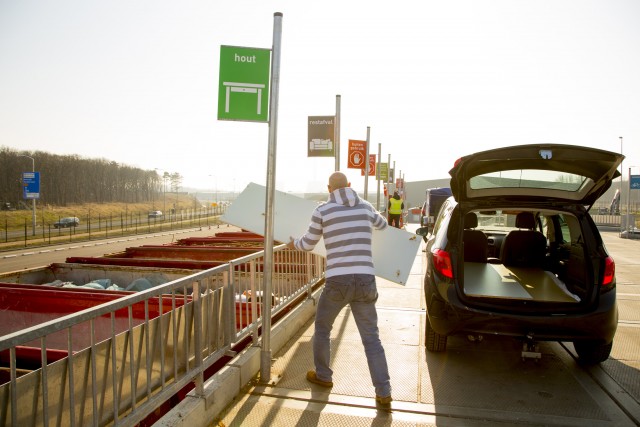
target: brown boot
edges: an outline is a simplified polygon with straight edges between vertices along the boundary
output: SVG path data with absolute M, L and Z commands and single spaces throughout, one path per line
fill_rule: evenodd
M 321 386 L 329 388 L 333 387 L 333 382 L 329 381 L 324 381 L 317 378 L 316 373 L 316 372 L 312 370 L 313 371 L 308 371 L 306 375 L 306 379 L 310 382 Z

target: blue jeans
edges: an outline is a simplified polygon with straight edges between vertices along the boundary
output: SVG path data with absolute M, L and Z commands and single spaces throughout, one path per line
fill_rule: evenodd
M 315 331 L 313 339 L 313 352 L 317 378 L 326 381 L 332 381 L 333 372 L 330 368 L 330 335 L 335 319 L 343 308 L 348 304 L 356 322 L 364 348 L 373 385 L 377 396 L 391 396 L 390 376 L 384 350 L 379 337 L 375 304 L 378 298 L 375 276 L 363 274 L 333 276 L 326 279 L 325 287 L 319 299 L 315 320 Z

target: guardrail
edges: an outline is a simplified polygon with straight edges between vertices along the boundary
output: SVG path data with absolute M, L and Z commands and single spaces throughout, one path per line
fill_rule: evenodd
M 195 393 L 202 396 L 205 370 L 231 352 L 232 345 L 252 336 L 253 344 L 260 342 L 258 333 L 263 320 L 260 312 L 261 286 L 264 273 L 264 250 L 174 281 L 8 335 L 0 337 L 0 358 L 7 359 L 9 368 L 8 382 L 0 386 L 0 425 L 22 426 L 27 425 L 134 425 L 140 422 L 176 393 L 191 383 L 195 383 Z M 272 284 L 272 316 L 287 309 L 297 299 L 311 292 L 324 276 L 325 259 L 316 255 L 288 250 L 282 245 L 274 249 Z M 29 353 L 38 366 L 26 369 L 18 364 Z M 53 349 L 47 343 L 64 342 L 67 348 Z
M 599 214 L 591 214 L 592 218 L 596 225 L 601 226 L 621 227 L 621 215 Z

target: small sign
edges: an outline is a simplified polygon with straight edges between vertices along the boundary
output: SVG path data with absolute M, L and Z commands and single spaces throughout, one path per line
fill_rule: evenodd
M 630 175 L 630 189 L 636 189 L 640 190 L 640 175 Z
M 220 61 L 218 107 L 218 120 L 229 120 L 263 122 L 268 122 L 270 65 L 271 51 L 267 49 L 229 46 L 222 45 L 220 51 Z
M 335 121 L 335 116 L 308 116 L 308 157 L 335 157 L 334 135 L 335 129 L 334 125 Z
M 365 167 L 365 161 L 367 142 L 359 140 L 349 140 L 348 147 L 348 163 L 347 167 L 355 169 L 361 169 Z
M 388 163 L 380 163 L 380 169 L 378 173 L 377 179 L 384 182 L 388 182 Z
M 40 181 L 39 172 L 24 172 L 22 176 L 23 186 L 23 199 L 40 199 Z

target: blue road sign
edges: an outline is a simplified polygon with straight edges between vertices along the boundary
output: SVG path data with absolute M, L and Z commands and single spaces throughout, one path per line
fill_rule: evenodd
M 39 172 L 24 172 L 22 177 L 23 183 L 23 199 L 39 199 L 40 195 L 40 181 Z
M 640 175 L 631 175 L 630 178 L 630 189 L 640 189 Z

